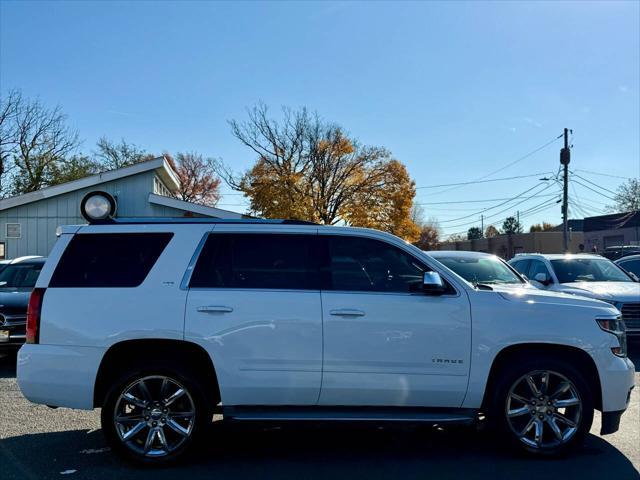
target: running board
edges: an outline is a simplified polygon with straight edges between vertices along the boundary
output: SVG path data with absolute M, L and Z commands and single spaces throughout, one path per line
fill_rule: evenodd
M 432 424 L 471 424 L 477 419 L 477 410 L 471 409 L 394 407 L 324 407 L 320 406 L 300 407 L 296 406 L 282 407 L 260 406 L 222 406 L 222 413 L 225 420 L 238 421 L 336 421 L 359 422 L 420 422 Z

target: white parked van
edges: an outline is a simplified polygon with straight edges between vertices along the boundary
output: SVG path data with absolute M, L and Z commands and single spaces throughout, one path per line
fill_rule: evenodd
M 321 226 L 292 221 L 184 219 L 137 220 L 131 219 L 64 228 L 40 275 L 29 305 L 27 343 L 18 354 L 18 384 L 27 398 L 36 403 L 82 409 L 102 408 L 102 429 L 116 452 L 143 463 L 161 463 L 181 457 L 219 408 L 226 420 L 291 420 L 453 423 L 472 423 L 483 411 L 508 443 L 539 454 L 557 453 L 579 444 L 591 427 L 594 409 L 602 410 L 602 434 L 615 432 L 629 401 L 635 368 L 626 355 L 625 331 L 618 311 L 604 302 L 527 288 L 475 287 L 420 250 L 391 235 L 372 230 Z

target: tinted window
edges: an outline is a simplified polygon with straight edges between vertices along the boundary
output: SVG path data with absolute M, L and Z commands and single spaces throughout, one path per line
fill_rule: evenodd
M 620 266 L 629 272 L 631 272 L 640 277 L 640 259 L 636 260 L 632 260 L 619 263 L 619 267 Z
M 534 280 L 536 275 L 540 273 L 543 273 L 547 279 L 551 278 L 549 271 L 545 264 L 541 261 L 537 260 L 532 260 L 529 269 L 529 274 L 527 275 L 529 279 Z
M 423 274 L 428 268 L 408 254 L 393 246 L 377 240 L 346 236 L 337 236 L 328 238 L 329 250 L 329 263 L 323 270 L 324 283 L 327 289 L 349 291 L 396 292 L 409 293 L 422 291 Z
M 50 282 L 50 287 L 63 287 L 78 288 L 87 287 L 136 287 L 142 283 L 173 235 L 172 233 L 151 233 L 135 234 L 78 234 L 73 237 L 62 256 Z
M 581 258 L 577 259 L 570 259 L 552 260 L 551 262 L 560 283 L 581 282 L 579 281 L 592 282 L 603 282 L 607 281 L 622 282 L 632 282 L 632 279 L 628 276 L 617 266 L 609 260 L 605 259 L 600 259 Z
M 290 234 L 211 234 L 205 244 L 195 267 L 189 287 L 202 288 L 242 288 L 265 289 L 319 289 L 318 275 L 314 253 L 315 236 Z
M 437 256 L 436 259 L 472 284 L 482 283 L 487 284 L 519 284 L 523 283 L 521 279 L 501 260 L 495 257 L 484 257 L 480 258 L 476 256 L 453 256 L 449 257 Z
M 40 272 L 44 264 L 42 263 L 20 263 L 6 266 L 0 273 L 0 289 L 11 288 L 32 288 L 34 287 Z
M 524 275 L 528 274 L 527 273 L 530 262 L 530 260 L 519 260 L 511 263 L 510 263 L 512 267 L 520 273 Z

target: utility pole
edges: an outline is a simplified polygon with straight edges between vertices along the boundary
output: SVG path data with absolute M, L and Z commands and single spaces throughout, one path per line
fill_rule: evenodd
M 563 247 L 564 253 L 569 253 L 569 239 L 568 216 L 568 177 L 569 173 L 568 166 L 570 162 L 570 148 L 568 142 L 568 135 L 570 130 L 564 127 L 564 148 L 561 149 L 560 154 L 560 162 L 564 169 L 563 182 L 563 197 L 562 208 L 563 230 Z
M 484 237 L 484 216 L 485 215 L 481 214 L 481 236 Z

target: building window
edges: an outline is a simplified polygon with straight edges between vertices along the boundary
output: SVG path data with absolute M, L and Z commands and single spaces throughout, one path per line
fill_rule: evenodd
M 0 259 L 3 260 L 6 258 L 5 243 L 6 242 L 0 242 Z
M 21 238 L 21 224 L 19 223 L 7 223 L 6 226 L 6 238 Z
M 154 177 L 154 194 L 155 194 L 163 196 L 172 197 L 172 195 L 170 191 L 165 185 L 158 177 Z

